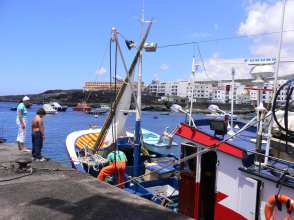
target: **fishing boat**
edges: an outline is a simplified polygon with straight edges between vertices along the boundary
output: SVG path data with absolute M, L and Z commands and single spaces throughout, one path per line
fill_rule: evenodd
M 75 111 L 86 112 L 90 112 L 92 108 L 85 102 L 81 102 L 83 103 L 79 103 L 72 109 Z
M 111 109 L 108 105 L 104 104 L 100 104 L 99 108 L 97 108 L 98 111 L 103 112 L 109 112 Z
M 171 139 L 167 137 L 166 133 L 168 133 L 166 131 L 161 135 L 143 128 L 141 130 L 143 138 L 144 147 L 149 151 L 153 153 L 155 153 L 159 155 L 165 155 L 163 156 L 169 155 L 173 152 L 177 152 L 177 150 L 179 147 L 179 145 Z
M 47 115 L 48 114 L 56 114 L 57 112 L 58 111 L 54 109 L 51 104 L 43 104 L 42 108 L 43 108 Z
M 204 118 L 196 120 L 192 119 L 192 112 L 186 111 L 176 105 L 171 107 L 172 110 L 184 113 L 187 119 L 177 127 L 176 135 L 182 138 L 181 148 L 180 171 L 179 212 L 198 220 L 203 219 L 232 219 L 236 220 L 251 219 L 263 219 L 267 220 L 278 219 L 292 219 L 294 215 L 294 147 L 293 141 L 294 127 L 293 112 L 289 111 L 292 100 L 292 92 L 294 88 L 294 80 L 289 80 L 277 89 L 277 85 L 283 28 L 283 20 L 280 41 L 276 72 L 271 71 L 276 61 L 263 59 L 259 62 L 255 59 L 251 70 L 252 76 L 256 77 L 255 82 L 264 82 L 269 79 L 274 79 L 274 98 L 271 104 L 272 109 L 266 109 L 263 105 L 261 98 L 263 87 L 260 85 L 256 110 L 256 116 L 246 123 L 230 118 L 230 122 L 221 118 Z M 285 103 L 278 103 L 278 97 L 284 90 L 288 94 Z M 234 95 L 231 91 L 231 111 L 233 115 Z M 232 91 L 234 91 L 234 69 L 232 69 Z M 285 10 L 285 2 L 284 0 L 283 15 Z M 294 75 L 286 75 L 287 79 Z
M 59 112 L 65 112 L 67 110 L 67 106 L 63 106 L 61 105 L 57 102 L 51 102 L 49 103 L 53 108 L 54 109 Z
M 140 126 L 140 117 L 136 117 L 135 130 L 135 134 L 126 132 L 125 128 L 125 124 L 131 104 L 132 91 L 131 87 L 134 76 L 134 68 L 139 59 L 142 48 L 150 30 L 152 22 L 150 22 L 147 29 L 142 38 L 131 66 L 127 72 L 127 75 L 122 86 L 119 91 L 105 122 L 102 128 L 94 129 L 89 129 L 73 132 L 67 136 L 66 143 L 67 150 L 73 166 L 78 170 L 86 172 L 95 177 L 97 176 L 100 171 L 108 162 L 105 158 L 110 151 L 117 149 L 124 151 L 128 159 L 127 163 L 126 172 L 128 176 L 135 177 L 145 173 L 145 179 L 143 182 L 134 180 L 125 184 L 125 191 L 144 197 L 160 204 L 166 200 L 173 201 L 178 193 L 178 181 L 173 176 L 176 170 L 173 165 L 166 166 L 176 159 L 173 157 L 167 157 L 163 159 L 151 158 L 144 149 L 144 143 L 141 143 L 141 134 L 142 130 Z M 117 41 L 117 32 L 115 28 L 112 31 L 112 40 L 117 43 L 118 52 L 120 47 Z M 137 106 L 141 105 L 140 98 L 140 94 L 138 89 L 139 100 Z M 173 209 L 175 205 L 165 205 Z M 138 107 L 136 113 L 140 116 Z M 110 182 L 115 185 L 115 180 Z M 141 84 L 139 80 L 138 84 Z
M 143 47 L 151 27 L 151 23 L 150 23 L 138 48 L 135 56 L 129 70 L 125 67 L 127 73 L 125 78 L 123 84 L 117 94 L 110 111 L 102 128 L 94 129 L 89 129 L 73 132 L 67 136 L 66 143 L 66 147 L 73 166 L 78 169 L 87 172 L 96 177 L 100 170 L 104 165 L 106 161 L 105 157 L 106 157 L 109 151 L 114 150 L 114 147 L 123 148 L 128 158 L 128 163 L 132 163 L 134 161 L 133 157 L 134 141 L 134 135 L 126 132 L 125 128 L 125 124 L 131 104 L 132 92 L 131 84 L 132 84 L 134 77 L 134 70 Z M 111 42 L 116 44 L 120 56 L 123 59 L 118 40 L 118 31 L 113 27 L 111 37 Z M 140 136 L 138 133 L 136 136 Z
M 188 160 L 182 164 L 180 184 L 186 186 L 180 189 L 179 201 L 180 200 L 179 212 L 198 219 L 271 219 L 274 210 L 276 219 L 282 219 L 288 215 L 293 217 L 294 191 L 294 157 L 282 150 L 287 157 L 279 157 L 270 156 L 266 152 L 268 142 L 273 152 L 279 150 L 281 155 L 281 142 L 274 139 L 264 141 L 258 134 L 260 123 L 257 127 L 256 117 L 246 124 L 238 121 L 234 121 L 234 127 L 238 124 L 238 129 L 234 128 L 235 135 L 229 135 L 225 127 L 225 121 L 221 120 L 214 120 L 209 118 L 197 120 L 194 122 L 196 126 L 192 126 L 185 122 L 179 126 L 176 135 L 182 137 L 183 141 L 181 145 L 181 154 L 184 159 L 194 155 L 193 159 Z M 279 207 L 284 206 L 283 212 Z M 289 144 L 289 148 L 294 145 Z
M 102 104 L 97 108 L 93 109 L 87 113 L 94 115 L 99 115 L 104 114 L 110 111 L 110 107 L 108 105 Z

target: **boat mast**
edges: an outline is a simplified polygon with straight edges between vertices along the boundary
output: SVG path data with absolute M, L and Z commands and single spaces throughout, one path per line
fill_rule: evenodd
M 136 117 L 136 121 L 141 121 L 141 93 L 142 75 L 142 65 L 143 51 L 141 51 L 140 54 L 138 62 L 138 77 L 137 94 L 137 106 Z M 144 34 L 144 1 L 142 2 L 143 7 L 142 7 L 140 20 L 141 28 L 141 32 L 140 39 L 141 41 Z
M 140 160 L 141 148 L 141 94 L 142 74 L 142 64 L 143 52 L 141 49 L 138 62 L 138 76 L 137 95 L 136 115 L 135 135 L 135 141 L 134 158 L 133 175 L 138 177 L 139 173 Z M 142 5 L 140 21 L 141 27 L 141 33 L 140 37 L 142 41 L 142 39 L 144 34 L 144 22 L 145 24 L 144 15 L 144 0 L 142 0 Z
M 233 67 L 231 71 L 232 77 L 231 93 L 231 112 L 230 125 L 231 127 L 229 132 L 227 133 L 231 136 L 233 136 L 235 133 L 233 129 L 233 119 L 234 105 L 234 101 L 235 85 L 235 70 Z
M 192 116 L 193 107 L 194 97 L 194 81 L 196 69 L 195 58 L 195 50 L 194 48 L 194 53 L 192 63 L 192 73 L 191 80 L 190 85 L 191 83 L 191 89 L 190 104 L 189 120 L 189 126 L 193 125 L 192 124 L 192 119 L 193 121 Z
M 272 97 L 275 97 L 277 90 L 278 82 L 277 84 L 280 64 L 280 59 L 282 46 L 283 40 L 284 23 L 285 17 L 285 9 L 287 0 L 283 0 L 282 8 L 281 23 L 280 29 L 281 27 L 280 35 L 278 52 L 276 66 L 274 78 L 274 82 L 273 95 Z M 270 146 L 270 141 L 272 136 L 271 132 L 273 124 L 273 118 L 271 118 L 271 120 L 268 129 L 268 137 L 266 145 L 266 149 L 264 163 L 266 164 L 268 163 L 268 159 Z M 273 105 L 271 105 L 271 109 L 270 113 L 272 113 L 272 109 Z M 274 100 L 273 98 L 272 100 Z M 274 116 L 270 116 L 272 117 Z
M 145 32 L 139 45 L 137 48 L 137 51 L 133 60 L 130 67 L 126 77 L 114 101 L 110 112 L 99 134 L 94 146 L 94 151 L 98 151 L 101 146 L 102 146 L 107 132 L 112 122 L 114 117 L 117 110 L 117 108 L 126 89 L 128 84 L 134 73 L 134 70 L 137 64 L 138 58 L 139 60 L 140 53 L 144 46 L 144 44 L 150 31 L 152 25 L 152 21 L 151 21 L 148 26 L 146 32 Z M 117 33 L 116 29 L 113 29 L 113 35 L 115 36 L 116 42 L 117 44 L 118 42 L 117 37 Z

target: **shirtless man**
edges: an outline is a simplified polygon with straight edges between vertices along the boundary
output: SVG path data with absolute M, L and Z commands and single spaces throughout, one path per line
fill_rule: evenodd
M 39 108 L 36 115 L 33 119 L 32 122 L 32 155 L 35 160 L 39 161 L 43 161 L 47 160 L 41 155 L 41 150 L 43 146 L 44 135 L 44 131 L 43 118 L 46 114 L 45 110 L 43 108 Z

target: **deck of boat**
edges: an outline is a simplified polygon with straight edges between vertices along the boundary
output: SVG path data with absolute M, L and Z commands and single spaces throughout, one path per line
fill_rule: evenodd
M 0 219 L 98 219 L 189 219 L 186 217 L 172 212 L 147 200 L 125 192 L 113 186 L 100 182 L 94 178 L 63 166 L 59 163 L 54 161 L 40 162 L 32 162 L 33 171 L 32 175 L 27 176 L 12 180 L 7 180 L 22 175 L 15 173 L 13 167 L 14 163 L 9 161 L 14 161 L 18 158 L 23 158 L 30 157 L 30 153 L 23 153 L 18 151 L 16 145 L 12 144 L 0 144 Z

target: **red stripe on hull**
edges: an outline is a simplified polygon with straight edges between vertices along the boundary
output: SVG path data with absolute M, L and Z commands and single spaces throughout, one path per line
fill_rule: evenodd
M 226 220 L 224 219 L 233 220 L 245 220 L 248 219 L 244 217 L 238 213 L 233 210 L 230 209 L 220 204 L 216 203 L 215 208 L 215 213 L 214 220 Z
M 226 207 L 218 203 L 229 196 L 225 194 L 217 191 L 216 196 L 215 213 L 214 220 L 222 220 L 226 219 L 241 220 L 246 220 L 246 218 L 241 215 L 233 210 Z
M 209 147 L 219 144 L 218 149 L 218 150 L 238 158 L 242 159 L 244 156 L 244 151 L 238 148 L 233 145 L 226 143 L 220 143 L 220 140 L 216 139 L 216 138 L 205 133 L 195 128 L 190 127 L 186 124 L 181 124 L 176 133 L 179 136 L 192 141 Z
M 200 187 L 200 183 L 197 183 L 196 181 L 195 188 L 195 201 L 194 205 L 195 203 L 194 212 L 194 218 L 197 219 L 198 219 L 199 213 L 199 199 Z
M 220 192 L 217 192 L 216 195 L 216 202 L 219 202 L 228 197 L 228 196 Z
M 229 208 L 224 206 L 218 203 L 229 196 L 225 194 L 220 192 L 217 192 L 215 196 L 216 196 L 214 220 L 226 220 L 224 219 L 233 220 L 245 220 L 247 219 L 240 214 Z M 198 220 L 199 212 L 199 197 L 200 187 L 200 183 L 196 183 L 195 188 L 195 199 L 194 218 L 197 220 Z

